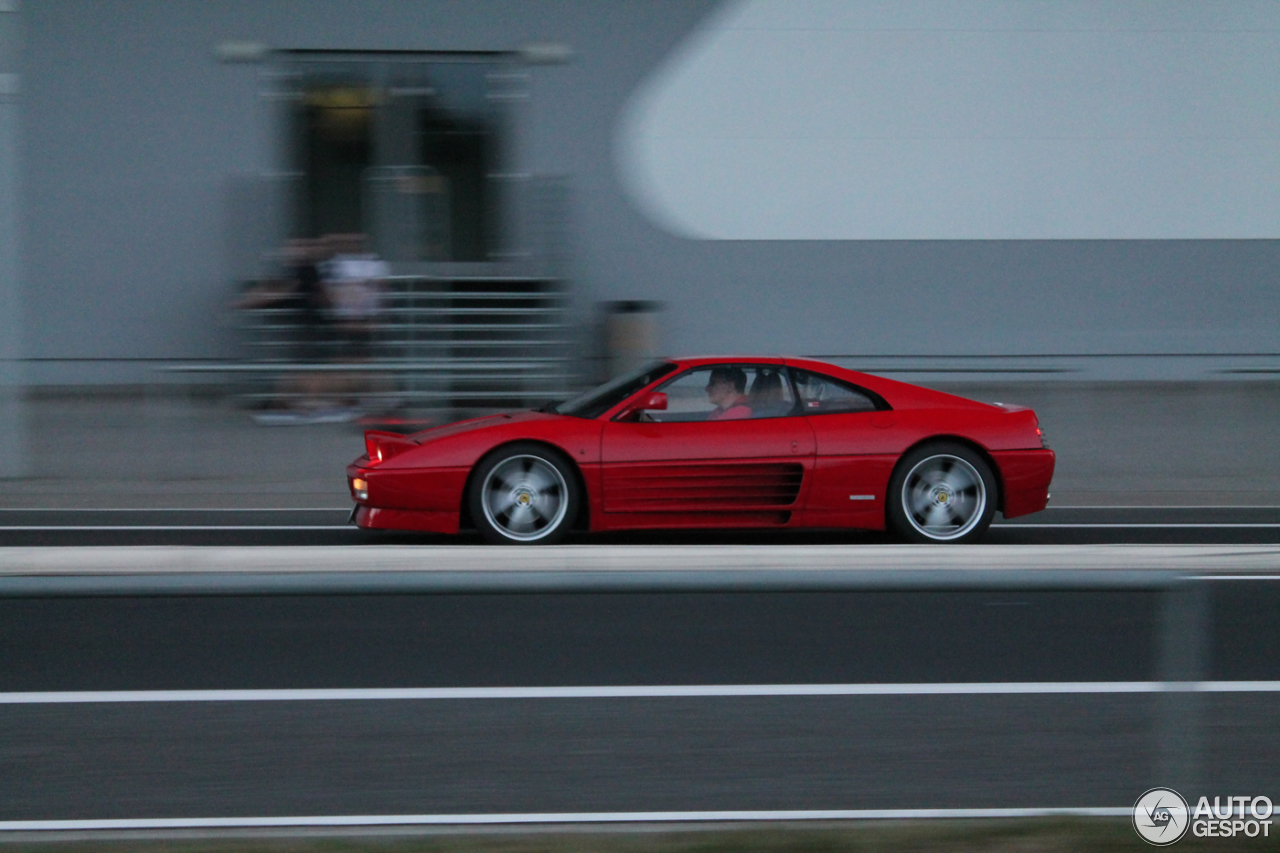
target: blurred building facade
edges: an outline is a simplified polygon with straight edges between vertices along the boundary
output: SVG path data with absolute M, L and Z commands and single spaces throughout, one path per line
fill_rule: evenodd
M 245 342 L 226 310 L 239 284 L 261 274 L 262 257 L 287 239 L 340 231 L 366 231 L 397 274 L 443 281 L 511 278 L 565 283 L 570 315 L 585 322 L 595 304 L 634 300 L 662 304 L 660 345 L 673 352 L 776 352 L 823 356 L 863 369 L 960 378 L 1235 378 L 1280 373 L 1280 223 L 1272 172 L 1254 174 L 1265 192 L 1245 225 L 1179 224 L 1175 210 L 1149 210 L 1167 229 L 1129 231 L 1074 209 L 1083 231 L 914 231 L 855 227 L 831 233 L 700 229 L 696 203 L 743 197 L 789 222 L 839 221 L 804 193 L 847 179 L 849 138 L 817 140 L 762 103 L 815 102 L 830 115 L 871 114 L 886 107 L 863 93 L 845 103 L 824 101 L 787 76 L 733 75 L 712 35 L 730 19 L 752 39 L 747 61 L 803 63 L 808 48 L 791 37 L 821 25 L 778 25 L 779 8 L 812 11 L 823 3 L 776 4 L 755 30 L 748 19 L 759 4 L 700 0 L 601 3 L 589 0 L 236 0 L 184 4 L 163 0 L 8 0 L 0 10 L 0 243 L 0 301 L 9 329 L 0 358 L 8 384 L 150 383 L 164 365 L 240 358 Z M 1136 45 L 1131 64 L 1181 60 L 1143 35 L 1173 28 L 1225 39 L 1180 3 L 1146 5 L 1138 18 L 1105 24 Z M 683 115 L 694 133 L 724 122 L 723 161 L 645 120 Z M 1274 42 L 1280 23 L 1273 6 L 1243 3 L 1249 31 Z M 1265 123 L 1247 132 L 1263 165 L 1280 163 L 1276 127 Z M 1155 92 L 1147 102 L 1154 126 L 1188 108 L 1176 97 Z M 1258 81 L 1242 109 L 1280 116 L 1269 81 Z M 734 159 L 743 139 L 772 139 L 772 159 Z M 841 3 L 827 9 L 866 10 L 869 31 L 898 32 L 895 21 L 874 23 L 875 4 Z M 886 197 L 934 198 L 928 180 L 909 187 L 898 180 Z M 654 182 L 713 175 L 726 189 L 683 180 L 690 197 Z M 698 84 L 727 77 L 745 90 Z M 674 79 L 691 68 L 704 75 L 691 84 Z M 957 205 L 957 193 L 937 193 L 938 205 Z M 679 109 L 654 104 L 676 90 Z M 981 218 L 982 211 L 957 211 L 957 222 Z M 817 177 L 796 178 L 797 162 Z M 989 14 L 1014 15 L 993 2 Z

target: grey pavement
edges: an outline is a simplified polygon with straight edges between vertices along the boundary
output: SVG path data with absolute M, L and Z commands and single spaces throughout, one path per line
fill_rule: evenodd
M 364 451 L 360 424 L 260 426 L 233 396 L 161 386 L 118 390 L 33 389 L 25 404 L 28 476 L 7 481 L 0 495 L 0 508 L 340 508 L 349 505 L 343 468 Z M 934 386 L 982 400 L 1027 404 L 1035 407 L 1059 460 L 1052 492 L 1054 506 L 1219 506 L 1280 505 L 1280 382 L 1254 381 L 1112 383 L 1019 382 Z M 443 423 L 456 413 L 425 414 Z
M 1054 506 L 1146 505 L 1151 506 L 1275 506 L 1280 502 L 1280 384 L 1274 381 L 1225 381 L 1194 382 L 988 383 L 937 387 L 975 399 L 1023 404 L 1035 408 L 1058 462 L 1052 489 Z
M 118 392 L 43 391 L 29 395 L 26 404 L 27 438 L 27 477 L 11 482 L 0 499 L 0 507 L 104 508 L 338 508 L 350 506 L 344 467 L 364 451 L 361 426 L 353 423 L 270 427 L 258 425 L 234 396 L 160 386 Z

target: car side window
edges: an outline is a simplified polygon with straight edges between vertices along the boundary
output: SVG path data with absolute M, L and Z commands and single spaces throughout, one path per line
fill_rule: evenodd
M 867 392 L 842 380 L 804 370 L 793 370 L 802 412 L 807 415 L 834 413 L 847 413 L 875 411 L 880 407 L 875 399 Z
M 690 369 L 655 389 L 667 395 L 667 409 L 641 412 L 636 420 L 658 422 L 713 421 L 770 418 L 798 414 L 794 389 L 784 367 L 777 365 L 724 364 Z
M 660 422 L 696 421 L 705 419 L 706 413 L 714 407 L 709 403 L 703 390 L 706 384 L 710 369 L 688 371 L 659 386 L 657 390 L 667 395 L 667 406 L 666 410 L 647 412 L 647 419 Z

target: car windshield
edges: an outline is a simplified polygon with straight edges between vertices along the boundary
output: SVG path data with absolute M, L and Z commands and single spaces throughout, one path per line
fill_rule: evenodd
M 654 362 L 610 380 L 604 384 L 558 404 L 547 408 L 548 412 L 590 419 L 596 418 L 636 392 L 675 370 L 678 365 L 668 362 Z

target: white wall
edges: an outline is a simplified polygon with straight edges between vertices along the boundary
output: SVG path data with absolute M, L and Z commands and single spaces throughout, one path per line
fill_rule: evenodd
M 948 233 L 923 220 L 911 239 L 871 239 L 848 233 L 791 240 L 786 230 L 749 233 L 752 239 L 703 239 L 670 227 L 619 167 L 638 94 L 663 89 L 667 56 L 679 61 L 720 6 L 715 0 L 228 0 L 174 3 L 169 0 L 43 0 L 22 6 L 25 41 L 21 126 L 24 346 L 32 381 L 134 381 L 154 375 L 152 359 L 223 358 L 238 353 L 223 307 L 245 263 L 228 199 L 252 197 L 253 177 L 278 169 L 281 157 L 260 91 L 259 66 L 219 64 L 212 50 L 219 41 L 258 41 L 277 48 L 508 50 L 535 40 L 565 42 L 575 53 L 567 66 L 534 67 L 514 167 L 534 173 L 567 176 L 571 187 L 573 272 L 582 299 L 662 300 L 666 348 L 683 352 L 782 352 L 910 359 L 931 356 L 1098 356 L 1131 378 L 1162 359 L 1124 359 L 1130 354 L 1209 353 L 1218 360 L 1174 360 L 1176 377 L 1233 376 L 1211 370 L 1280 367 L 1280 241 L 1223 239 L 1217 231 L 1191 234 L 1215 239 L 932 239 Z M 688 181 L 704 210 L 678 206 L 682 216 L 751 214 L 750 208 L 700 190 L 696 173 Z M 799 229 L 807 214 L 799 209 L 775 222 Z M 721 102 L 684 102 L 714 118 Z M 1262 179 L 1257 189 L 1272 206 L 1278 194 Z M 1217 198 L 1219 220 L 1240 198 Z M 734 192 L 759 186 L 760 177 L 748 173 Z
M 1080 0 L 737 0 L 705 23 L 635 93 L 621 132 L 621 164 L 634 196 L 657 222 L 683 236 L 717 239 L 1275 239 L 1280 233 L 1280 5 L 1270 2 L 1203 3 L 1196 0 L 1115 0 L 1102 4 Z

